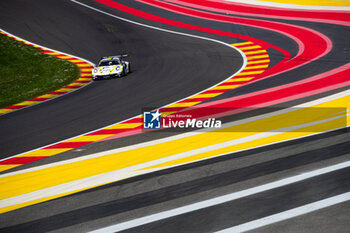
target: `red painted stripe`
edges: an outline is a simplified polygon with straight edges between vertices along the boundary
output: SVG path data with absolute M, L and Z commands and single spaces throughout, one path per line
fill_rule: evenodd
M 88 141 L 84 142 L 64 142 L 56 144 L 43 148 L 44 149 L 55 149 L 72 148 L 77 148 L 91 143 L 94 141 Z
M 28 100 L 30 101 L 44 101 L 49 99 L 51 98 L 34 98 L 32 99 Z
M 89 83 L 91 81 L 85 80 L 79 80 L 77 81 L 73 82 L 75 83 Z
M 249 70 L 244 69 L 241 73 L 250 72 L 261 71 L 262 72 L 266 70 L 265 68 L 259 68 L 255 69 L 247 69 Z
M 0 160 L 0 165 L 14 165 L 18 164 L 20 165 L 25 164 L 39 160 L 45 158 L 47 158 L 47 156 L 39 156 L 35 157 L 15 157 L 11 158 L 1 161 Z
M 59 95 L 68 93 L 66 92 L 59 91 L 56 91 L 48 93 L 50 94 Z
M 73 63 L 78 64 L 89 64 L 90 66 L 90 64 L 83 61 L 72 61 Z M 92 65 L 92 67 L 93 67 L 93 66 Z
M 330 39 L 321 33 L 309 28 L 289 24 L 257 19 L 251 19 L 204 12 L 167 3 L 151 0 L 138 0 L 151 5 L 157 7 L 181 14 L 205 19 L 215 21 L 245 25 L 273 31 L 289 37 L 297 43 L 299 48 L 298 54 L 293 58 L 289 60 L 289 58 L 285 59 L 281 62 L 270 69 L 269 72 L 258 78 L 267 78 L 306 64 L 323 56 L 329 52 L 332 48 L 332 43 Z M 97 0 L 100 1 L 107 2 L 112 0 Z M 265 49 L 267 47 L 261 46 Z M 112 4 L 105 4 L 108 5 Z
M 27 105 L 14 105 L 12 106 L 4 107 L 4 109 L 18 109 L 29 106 Z
M 207 100 L 211 98 L 212 98 L 214 97 L 202 98 L 195 98 L 191 97 L 193 98 L 186 99 L 179 102 L 180 103 L 196 102 L 202 102 Z
M 220 84 L 220 86 L 233 85 L 239 85 L 244 84 L 248 82 L 250 82 L 250 79 L 249 81 L 245 81 L 233 82 L 227 82 Z
M 101 129 L 103 130 L 98 130 L 98 131 L 87 134 L 88 135 L 99 135 L 112 134 L 116 134 L 128 131 L 129 130 L 131 129 Z M 140 127 L 137 127 L 133 129 L 139 128 Z
M 73 61 L 71 60 L 79 61 L 79 59 L 71 57 L 67 58 L 64 58 L 64 60 L 66 60 Z
M 205 10 L 218 12 L 226 14 L 230 14 L 250 16 L 262 16 L 266 18 L 288 19 L 297 20 L 308 21 L 323 22 L 339 24 L 343 24 L 350 21 L 348 16 L 348 12 L 340 11 L 329 11 L 311 10 L 289 9 L 253 5 L 241 3 L 237 3 L 225 1 L 201 0 L 202 1 L 194 0 L 167 0 L 167 2 L 171 2 L 185 6 Z
M 66 86 L 63 88 L 66 88 L 77 89 L 81 87 L 82 86 Z
M 228 109 L 232 110 L 236 109 L 240 112 L 246 111 L 252 108 L 263 107 L 297 99 L 327 91 L 347 85 L 350 81 L 350 62 L 348 64 L 331 71 L 313 77 L 308 79 L 285 85 L 268 89 L 261 91 L 237 97 L 234 97 L 212 102 L 198 105 L 204 111 L 198 112 L 191 112 L 183 111 L 182 114 L 190 114 L 198 117 L 205 116 L 205 109 L 210 108 L 219 109 Z M 216 114 L 220 114 L 219 110 Z M 193 115 L 198 113 L 199 115 Z
M 223 90 L 208 90 L 206 91 L 205 91 L 202 93 L 199 94 L 207 94 L 218 93 L 222 93 L 225 91 Z

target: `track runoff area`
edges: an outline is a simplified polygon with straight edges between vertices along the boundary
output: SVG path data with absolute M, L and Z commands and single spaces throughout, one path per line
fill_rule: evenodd
M 3 185 L 0 204 L 2 212 L 5 212 L 109 183 L 139 175 L 224 155 L 228 153 L 236 152 L 326 132 L 347 127 L 349 120 L 349 91 L 344 91 L 302 104 L 289 109 L 285 109 L 274 112 L 237 121 L 226 123 L 219 122 L 214 118 L 217 114 L 221 117 L 225 116 L 225 111 L 218 111 L 210 117 L 210 122 L 206 119 L 188 123 L 170 123 L 173 112 L 167 112 L 160 116 L 157 111 L 150 111 L 151 118 L 146 122 L 142 122 L 142 127 L 158 129 L 157 121 L 168 117 L 168 126 L 175 128 L 184 125 L 180 128 L 192 127 L 207 128 L 203 130 L 197 130 L 162 139 L 147 142 L 113 150 L 106 151 L 77 158 L 13 172 L 6 173 L 0 176 L 0 181 Z M 115 232 L 153 222 L 232 200 L 289 184 L 313 177 L 349 167 L 350 163 L 344 162 L 312 171 L 301 175 L 280 180 L 235 193 L 186 206 L 101 229 L 104 232 Z M 239 232 L 255 229 L 251 226 L 259 227 L 340 203 L 349 200 L 349 192 L 339 195 L 260 219 L 223 230 L 222 232 Z M 191 109 L 181 115 L 199 114 L 197 109 Z M 203 127 L 207 120 L 208 127 Z M 224 132 L 225 137 L 221 137 Z

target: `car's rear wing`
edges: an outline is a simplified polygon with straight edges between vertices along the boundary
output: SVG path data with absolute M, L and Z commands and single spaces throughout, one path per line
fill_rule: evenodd
M 121 58 L 128 57 L 128 54 L 123 54 L 121 55 L 109 56 L 105 56 L 100 59 L 103 60 L 101 59 L 106 59 L 111 58 L 109 59 L 117 58 Z

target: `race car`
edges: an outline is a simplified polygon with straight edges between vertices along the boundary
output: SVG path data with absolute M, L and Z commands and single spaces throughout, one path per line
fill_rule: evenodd
M 122 60 L 124 59 L 123 58 L 129 56 L 127 55 L 117 55 L 115 56 L 110 56 L 102 57 L 98 64 L 98 66 L 94 67 L 92 71 L 92 78 L 93 80 L 109 78 L 117 77 L 121 77 L 127 75 L 131 70 L 130 66 L 130 62 Z

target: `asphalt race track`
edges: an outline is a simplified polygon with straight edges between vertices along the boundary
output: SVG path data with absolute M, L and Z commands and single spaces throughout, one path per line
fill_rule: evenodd
M 211 1 L 197 1 L 109 0 L 82 0 L 77 2 L 68 0 L 2 0 L 0 4 L 0 28 L 29 41 L 95 62 L 102 56 L 124 53 L 129 53 L 133 72 L 124 78 L 96 81 L 70 94 L 27 108 L 0 116 L 0 160 L 101 128 L 140 114 L 145 107 L 157 108 L 200 92 L 226 79 L 242 68 L 244 60 L 239 52 L 228 45 L 249 41 L 266 46 L 270 61 L 268 69 L 251 82 L 204 101 L 203 106 L 230 105 L 258 92 L 262 99 L 274 88 L 295 87 L 297 82 L 307 85 L 312 78 L 338 74 L 342 82 L 328 86 L 321 81 L 313 86 L 313 91 L 298 92 L 295 96 L 266 104 L 264 108 L 223 118 L 227 122 L 247 119 L 279 108 L 283 109 L 337 95 L 345 95 L 349 89 L 349 77 L 336 72 L 348 72 L 350 43 L 349 17 L 349 10 L 330 16 L 305 14 L 302 19 L 284 17 L 273 18 L 273 14 L 259 15 L 259 8 L 254 8 L 254 14 L 242 15 L 243 9 L 232 3 L 236 13 L 229 12 L 230 3 L 212 5 Z M 51 198 L 25 203 L 6 212 L 0 200 L 0 232 L 138 232 L 299 232 L 348 232 L 350 219 L 350 133 L 346 122 L 340 127 L 306 133 L 302 136 L 263 144 L 192 160 L 165 165 L 163 169 L 145 167 L 146 172 L 110 182 Z M 83 160 L 86 156 L 104 153 L 118 157 L 116 150 L 138 145 L 156 142 L 160 140 L 179 136 L 178 132 L 164 131 L 139 134 L 92 143 L 63 153 L 17 167 L 0 173 L 0 185 L 6 186 L 7 173 L 17 175 L 30 182 L 31 176 L 25 177 L 25 173 L 36 175 L 31 169 L 62 163 L 71 159 Z M 59 171 L 79 181 L 86 177 L 69 173 L 69 166 L 60 170 L 49 167 L 44 174 L 42 189 L 48 190 L 45 185 L 56 178 L 60 180 Z M 87 165 L 77 166 L 74 171 L 89 174 L 94 169 L 106 172 L 97 159 Z M 166 143 L 177 151 L 185 146 L 190 153 L 194 148 L 177 138 Z M 161 29 L 203 37 L 199 38 L 149 28 L 112 17 L 108 14 Z M 14 185 L 9 185 L 8 192 L 16 193 L 16 184 L 22 184 L 14 178 Z M 0 199 L 12 200 L 8 196 L 0 192 Z M 330 204 L 336 196 L 341 201 Z M 64 176 L 67 184 L 74 181 Z M 47 192 L 34 189 L 40 195 Z M 220 136 L 229 138 L 231 132 Z M 140 146 L 140 156 L 144 155 Z
M 39 44 L 82 57 L 95 63 L 103 56 L 124 53 L 129 53 L 133 72 L 125 80 L 115 79 L 102 82 L 95 82 L 77 92 L 38 106 L 4 116 L 1 120 L 1 158 L 20 153 L 94 130 L 131 117 L 141 113 L 143 107 L 159 107 L 191 95 L 209 87 L 225 79 L 238 70 L 242 65 L 242 58 L 238 52 L 226 46 L 201 39 L 196 39 L 185 36 L 171 34 L 130 24 L 80 7 L 69 1 L 41 1 L 35 2 L 17 1 L 0 2 L 2 11 L 1 17 L 2 27 L 12 33 Z

